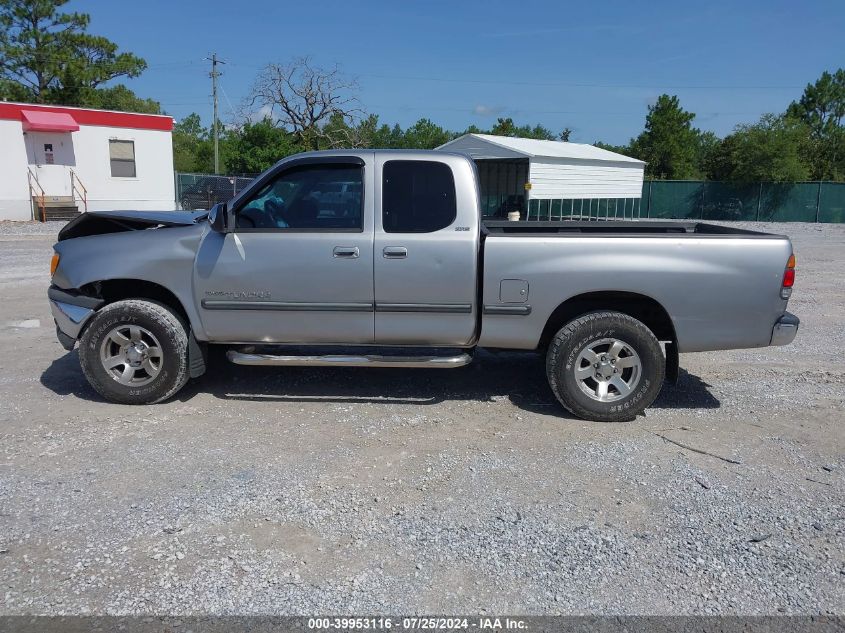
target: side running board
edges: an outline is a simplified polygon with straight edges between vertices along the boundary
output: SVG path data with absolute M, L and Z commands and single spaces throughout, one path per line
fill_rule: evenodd
M 283 355 L 241 352 L 236 350 L 229 350 L 226 357 L 232 362 L 239 365 L 284 366 L 384 367 L 397 368 L 434 368 L 445 369 L 461 367 L 472 361 L 472 356 L 466 353 L 447 356 L 411 356 L 389 355 L 343 355 L 339 354 L 315 355 Z

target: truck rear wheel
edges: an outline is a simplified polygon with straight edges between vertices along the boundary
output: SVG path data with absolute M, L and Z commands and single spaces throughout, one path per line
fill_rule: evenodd
M 182 321 L 167 307 L 155 302 L 143 300 L 123 300 L 106 306 L 94 316 L 80 339 L 79 354 L 83 372 L 93 388 L 109 401 L 125 404 L 146 404 L 160 402 L 174 395 L 188 381 L 188 337 Z
M 568 323 L 554 337 L 548 349 L 546 360 L 546 372 L 551 387 L 556 397 L 565 408 L 577 416 L 585 419 L 606 422 L 619 422 L 632 420 L 652 403 L 659 393 L 664 379 L 665 361 L 659 342 L 651 331 L 641 322 L 623 313 L 606 311 L 585 314 Z

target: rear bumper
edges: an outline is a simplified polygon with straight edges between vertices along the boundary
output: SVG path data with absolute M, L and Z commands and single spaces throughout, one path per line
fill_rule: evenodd
M 81 295 L 75 295 L 51 285 L 48 291 L 48 296 L 52 313 L 57 327 L 57 338 L 65 349 L 71 350 L 84 325 L 97 309 L 103 305 L 103 300 Z
M 775 346 L 789 345 L 795 338 L 799 327 L 800 321 L 798 317 L 786 311 L 777 321 L 773 327 L 770 345 Z

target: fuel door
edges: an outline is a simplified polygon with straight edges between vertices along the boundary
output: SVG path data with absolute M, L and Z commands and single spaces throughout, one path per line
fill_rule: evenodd
M 505 279 L 500 282 L 500 302 L 505 303 L 524 303 L 527 301 L 529 292 L 529 285 L 526 280 L 514 279 Z

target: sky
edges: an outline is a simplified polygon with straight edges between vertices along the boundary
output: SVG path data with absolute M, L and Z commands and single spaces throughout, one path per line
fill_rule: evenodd
M 566 127 L 574 129 L 571 141 L 623 144 L 642 130 L 648 106 L 663 92 L 678 95 L 684 108 L 697 114 L 694 125 L 722 136 L 741 123 L 753 122 L 766 112 L 780 112 L 823 72 L 845 66 L 845 1 L 714 1 L 704 2 L 564 1 L 432 0 L 341 0 L 251 0 L 247 3 L 183 0 L 128 2 L 73 0 L 65 8 L 91 14 L 90 32 L 105 36 L 148 61 L 149 69 L 139 78 L 125 81 L 140 96 L 156 99 L 177 120 L 195 111 L 210 123 L 212 110 L 209 56 L 214 52 L 223 60 L 220 97 L 221 120 L 236 120 L 258 72 L 267 63 L 283 63 L 300 56 L 310 56 L 315 64 L 329 68 L 337 64 L 346 76 L 356 79 L 361 109 L 379 115 L 380 122 L 407 126 L 424 116 L 449 129 L 462 130 L 470 125 L 491 128 L 497 117 L 512 117 L 517 124 L 540 123 L 556 132 Z

